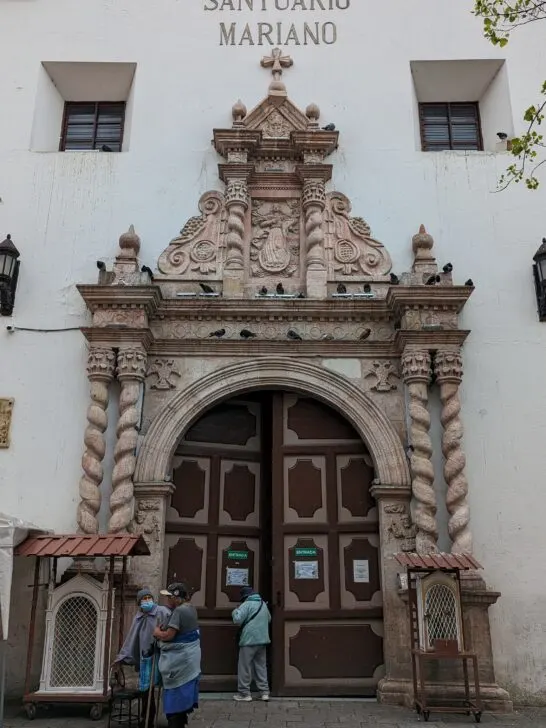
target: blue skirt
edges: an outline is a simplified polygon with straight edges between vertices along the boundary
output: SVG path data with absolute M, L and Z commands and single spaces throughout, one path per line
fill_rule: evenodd
M 199 677 L 179 687 L 164 690 L 163 699 L 164 711 L 167 716 L 180 713 L 191 712 L 194 708 L 198 707 L 199 693 Z

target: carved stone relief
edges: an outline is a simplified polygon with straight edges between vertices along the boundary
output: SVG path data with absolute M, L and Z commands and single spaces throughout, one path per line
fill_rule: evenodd
M 397 389 L 397 381 L 392 381 L 400 379 L 396 368 L 392 361 L 386 361 L 376 360 L 372 362 L 371 369 L 365 374 L 366 378 L 374 376 L 375 380 L 371 387 L 372 390 L 380 392 L 387 392 Z
M 149 541 L 159 543 L 161 538 L 161 526 L 159 516 L 160 504 L 153 500 L 139 500 L 135 516 L 135 530 L 142 535 L 149 537 Z
M 151 361 L 147 372 L 147 376 L 152 379 L 150 389 L 163 390 L 175 389 L 176 385 L 176 379 L 181 376 L 173 359 L 163 359 L 157 358 Z
M 288 330 L 294 330 L 306 341 L 334 340 L 355 341 L 388 341 L 392 333 L 388 327 L 366 322 L 307 321 L 303 320 L 296 322 L 292 321 L 247 321 L 245 318 L 235 323 L 227 318 L 208 322 L 198 321 L 179 322 L 175 321 L 155 321 L 152 328 L 154 334 L 158 339 L 197 340 L 208 339 L 241 340 L 240 331 L 248 328 L 255 336 L 251 340 L 286 340 Z M 210 336 L 217 331 L 225 331 L 221 337 Z
M 408 330 L 418 330 L 430 328 L 439 328 L 447 330 L 454 330 L 458 328 L 458 316 L 456 311 L 441 311 L 433 309 L 420 308 L 406 310 L 403 316 L 402 323 L 403 327 Z
M 10 398 L 2 398 L 0 401 L 0 448 L 8 448 L 10 444 L 10 431 L 14 400 Z
M 224 197 L 221 193 L 214 191 L 209 191 L 202 196 L 199 202 L 200 216 L 196 216 L 189 219 L 182 230 L 179 236 L 172 240 L 168 247 L 161 255 L 158 262 L 158 268 L 163 274 L 176 275 L 197 278 L 213 274 L 218 274 L 221 261 L 221 249 L 224 243 L 224 238 L 227 216 Z
M 387 530 L 391 537 L 400 542 L 400 550 L 406 552 L 414 552 L 416 548 L 417 525 L 413 524 L 411 516 L 407 511 L 405 505 L 401 503 L 389 505 L 385 507 L 385 512 L 394 516 L 390 525 Z
M 267 117 L 261 128 L 262 128 L 264 138 L 288 138 L 294 127 L 292 125 L 279 111 L 275 110 Z
M 300 205 L 299 200 L 273 201 L 253 200 L 252 211 L 251 268 L 253 277 L 262 277 L 270 275 L 288 277 L 292 276 L 299 270 L 300 240 Z
M 371 231 L 369 226 L 361 217 L 350 217 L 351 203 L 346 196 L 338 192 L 331 192 L 326 197 L 325 221 L 326 233 L 326 241 L 330 270 L 330 277 L 367 275 L 379 277 L 388 274 L 392 266 L 390 257 L 383 244 L 371 237 Z

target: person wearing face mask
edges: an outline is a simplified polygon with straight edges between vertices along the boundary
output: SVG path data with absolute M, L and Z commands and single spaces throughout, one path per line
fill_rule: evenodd
M 154 648 L 154 630 L 157 625 L 169 621 L 171 612 L 168 608 L 157 604 L 150 589 L 145 587 L 139 590 L 137 594 L 137 602 L 139 607 L 123 645 L 114 663 L 134 666 L 135 671 L 139 673 L 139 690 L 141 694 L 142 716 L 140 728 L 150 728 L 154 725 L 156 710 L 154 695 L 154 691 L 149 689 L 152 676 L 152 655 Z M 150 695 L 150 704 L 148 712 L 148 701 Z M 148 716 L 148 725 L 146 725 L 146 716 Z
M 197 611 L 190 602 L 191 596 L 188 586 L 178 581 L 159 593 L 167 598 L 172 614 L 167 624 L 154 630 L 154 636 L 157 640 L 160 652 L 159 665 L 163 689 L 163 705 L 169 728 L 183 728 L 188 725 L 189 716 L 198 708 L 199 694 L 199 682 L 201 671 L 201 655 L 200 634 Z

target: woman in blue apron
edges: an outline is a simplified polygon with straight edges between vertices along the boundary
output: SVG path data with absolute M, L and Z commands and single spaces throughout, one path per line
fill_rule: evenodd
M 188 724 L 188 716 L 198 707 L 199 681 L 201 670 L 201 655 L 200 636 L 196 610 L 189 602 L 189 590 L 184 583 L 170 584 L 167 590 L 161 591 L 161 595 L 166 596 L 172 613 L 166 625 L 156 628 L 153 633 L 158 642 L 160 652 L 159 667 L 163 689 L 163 704 L 169 728 L 182 728 Z

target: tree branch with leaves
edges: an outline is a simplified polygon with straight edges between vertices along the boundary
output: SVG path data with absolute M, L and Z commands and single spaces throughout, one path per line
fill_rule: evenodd
M 524 182 L 528 189 L 535 190 L 539 187 L 538 170 L 546 161 L 546 157 L 542 158 L 542 150 L 546 148 L 541 128 L 546 112 L 546 80 L 540 90 L 540 98 L 538 102 L 526 109 L 523 118 L 527 125 L 523 134 L 510 140 L 509 149 L 516 159 L 499 179 L 498 187 L 499 191 L 505 189 L 514 182 Z M 494 45 L 503 47 L 508 43 L 511 33 L 518 28 L 542 20 L 546 20 L 546 0 L 479 0 L 475 0 L 473 13 L 483 19 L 484 36 Z

